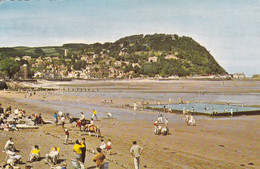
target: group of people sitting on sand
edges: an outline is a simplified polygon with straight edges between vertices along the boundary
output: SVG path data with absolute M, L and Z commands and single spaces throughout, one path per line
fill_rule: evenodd
M 1 107 L 1 102 L 0 105 L 0 127 L 3 128 L 4 131 L 14 131 L 19 130 L 19 127 L 16 126 L 19 124 L 32 125 L 36 126 L 40 124 L 45 124 L 45 123 L 41 115 L 41 112 L 39 115 L 35 114 L 30 115 L 26 115 L 26 111 L 21 109 L 15 108 L 12 113 L 12 109 L 11 106 L 8 107 L 4 109 L 5 108 Z
M 4 152 L 6 152 L 6 156 L 5 160 L 6 164 L 2 166 L 5 168 L 12 168 L 18 164 L 22 164 L 22 156 L 15 153 L 18 152 L 19 152 L 15 147 L 12 136 L 10 137 L 8 141 L 6 143 L 4 148 Z M 45 155 L 45 159 L 46 163 L 53 162 L 51 163 L 55 164 L 58 162 L 59 154 L 59 147 L 52 147 L 50 153 L 49 153 Z M 28 157 L 29 162 L 38 161 L 40 160 L 40 150 L 38 145 L 34 145 Z M 66 164 L 63 164 L 63 165 L 62 169 L 66 169 Z
M 169 130 L 168 126 L 169 122 L 167 118 L 164 117 L 164 118 L 163 117 L 162 113 L 160 112 L 159 111 L 158 118 L 154 123 L 154 134 L 157 135 L 161 135 L 159 134 L 165 135 L 169 134 Z M 164 119 L 164 122 L 165 126 L 163 127 L 158 124 L 163 124 L 163 119 Z
M 188 125 L 195 126 L 196 124 L 195 125 L 195 120 L 192 113 L 186 113 L 185 118 L 185 124 Z

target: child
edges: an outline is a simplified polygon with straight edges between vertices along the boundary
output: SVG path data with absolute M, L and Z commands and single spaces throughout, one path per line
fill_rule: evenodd
M 111 141 L 112 140 L 108 139 L 107 145 L 106 149 L 107 147 L 107 154 L 110 155 L 111 155 L 111 144 L 112 146 Z
M 106 148 L 106 145 L 103 139 L 101 139 L 101 143 L 100 147 L 102 150 L 103 152 Z
M 65 140 L 64 144 L 68 144 L 67 143 L 69 139 L 69 133 L 68 129 L 63 130 L 65 131 Z
M 81 122 L 82 121 L 78 120 L 76 126 L 77 127 L 79 127 L 80 132 L 81 130 Z

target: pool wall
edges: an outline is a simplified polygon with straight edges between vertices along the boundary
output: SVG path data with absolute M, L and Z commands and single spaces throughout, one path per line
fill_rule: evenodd
M 238 112 L 234 111 L 232 116 L 230 112 L 224 113 L 211 113 L 195 112 L 197 111 L 192 112 L 194 116 L 195 115 L 202 115 L 214 117 L 233 116 L 251 115 L 260 115 L 260 107 L 259 110 L 245 111 L 240 111 Z M 161 108 L 157 107 L 145 106 L 144 108 L 158 111 L 167 112 L 167 108 Z M 168 113 L 183 114 L 183 111 L 179 110 L 175 110 L 173 109 Z

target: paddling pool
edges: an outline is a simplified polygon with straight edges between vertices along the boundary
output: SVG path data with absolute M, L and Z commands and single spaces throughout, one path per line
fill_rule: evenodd
M 209 115 L 214 116 L 219 116 L 238 115 L 249 115 L 260 114 L 260 108 L 256 107 L 249 107 L 241 105 L 215 104 L 205 103 L 190 103 L 188 104 L 170 104 L 162 105 L 164 104 L 156 105 L 148 105 L 147 108 L 154 109 L 165 110 L 169 110 L 169 109 L 173 112 L 184 113 L 191 112 L 195 114 Z

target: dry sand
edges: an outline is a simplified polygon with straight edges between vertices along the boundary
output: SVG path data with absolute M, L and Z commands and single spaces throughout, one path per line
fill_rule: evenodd
M 131 120 L 109 119 L 103 118 L 95 123 L 101 127 L 101 131 L 105 141 L 111 138 L 114 155 L 108 156 L 110 163 L 110 168 L 115 169 L 123 168 L 122 165 L 128 168 L 134 168 L 133 163 L 133 159 L 129 152 L 132 143 L 135 139 L 144 149 L 141 159 L 141 168 L 159 169 L 188 168 L 260 168 L 260 134 L 259 130 L 260 124 L 260 116 L 244 116 L 244 117 L 229 119 L 224 118 L 222 119 L 200 118 L 196 120 L 197 126 L 185 126 L 183 121 L 178 121 L 169 124 L 170 131 L 170 135 L 164 136 L 157 136 L 153 134 L 153 121 L 128 118 Z M 26 162 L 32 146 L 36 144 L 40 146 L 41 156 L 45 156 L 53 145 L 61 148 L 60 156 L 61 160 L 60 166 L 64 162 L 68 163 L 68 168 L 72 169 L 70 159 L 74 159 L 74 155 L 72 151 L 73 144 L 69 145 L 63 145 L 64 133 L 60 126 L 47 125 L 40 126 L 40 130 L 24 130 L 12 132 L 8 132 L 0 131 L 0 147 L 3 148 L 5 143 L 11 135 L 14 139 L 15 145 L 20 151 L 23 161 L 31 165 L 35 168 L 40 168 L 45 169 L 50 167 L 42 161 L 31 163 Z M 51 120 L 55 110 L 51 107 L 42 106 L 36 102 L 29 101 L 31 100 L 65 101 L 75 103 L 83 103 L 93 105 L 97 107 L 103 104 L 99 101 L 104 98 L 87 98 L 75 96 L 73 97 L 59 97 L 58 95 L 46 94 L 46 92 L 39 92 L 35 95 L 22 102 L 17 101 L 24 99 L 25 93 L 11 92 L 6 92 L 0 91 L 0 103 L 5 107 L 9 106 L 21 108 L 26 110 L 27 114 L 38 113 L 42 113 L 44 119 Z M 121 84 L 120 86 L 129 90 L 134 86 L 136 90 L 143 88 L 158 90 L 161 89 L 169 90 L 170 84 L 163 82 L 159 82 L 159 84 L 146 82 L 141 87 L 138 81 L 133 83 Z M 131 104 L 133 100 L 128 98 L 123 98 L 119 99 L 115 99 L 113 104 L 107 104 L 106 106 L 123 110 L 122 105 Z M 199 88 L 210 91 L 207 85 L 203 86 L 194 82 L 185 82 L 182 83 L 184 88 L 195 91 Z M 100 138 L 85 136 L 88 149 L 94 150 L 100 143 Z M 241 86 L 247 89 L 255 92 L 259 90 L 258 81 L 251 84 L 240 83 L 237 92 L 241 90 L 246 92 Z M 82 138 L 81 134 L 76 127 L 69 124 L 64 125 L 71 130 L 70 133 L 73 140 Z M 94 154 L 88 153 L 86 159 L 85 166 L 89 167 L 94 166 L 94 162 L 90 161 Z M 99 89 L 103 91 L 106 85 L 114 88 L 119 87 L 113 83 L 103 82 L 107 85 L 99 84 Z M 138 110 L 137 113 L 157 116 L 157 113 L 149 110 Z M 233 92 L 237 91 L 228 83 L 226 87 L 217 88 L 222 92 L 227 91 L 229 87 Z M 182 115 L 176 115 L 172 114 L 173 118 L 179 119 L 183 118 Z M 1 163 L 3 161 L 6 153 L 2 152 L 0 156 Z M 97 82 L 93 82 L 88 87 L 97 87 Z M 178 88 L 182 90 L 182 85 L 178 82 Z M 224 82 L 215 82 L 218 87 L 218 83 Z M 27 164 L 23 164 L 22 169 Z

